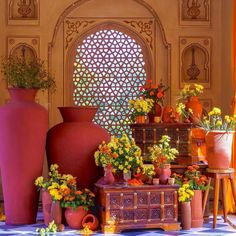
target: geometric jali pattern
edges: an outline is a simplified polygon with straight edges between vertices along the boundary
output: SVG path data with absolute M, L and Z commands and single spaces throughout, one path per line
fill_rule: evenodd
M 139 88 L 145 84 L 147 75 L 145 69 L 144 57 L 140 46 L 134 39 L 120 31 L 104 29 L 90 35 L 86 38 L 78 46 L 74 63 L 73 82 L 74 88 L 73 96 L 74 104 L 80 106 L 98 106 L 99 108 L 94 121 L 96 123 L 107 129 L 111 134 L 120 136 L 123 131 L 128 134 L 132 134 L 129 127 L 131 111 L 128 107 L 128 101 L 131 99 L 135 99 L 140 93 Z

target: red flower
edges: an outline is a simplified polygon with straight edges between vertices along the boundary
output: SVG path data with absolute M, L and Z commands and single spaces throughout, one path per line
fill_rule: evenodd
M 164 94 L 162 92 L 158 92 L 157 94 L 157 98 L 160 98 L 164 96 Z

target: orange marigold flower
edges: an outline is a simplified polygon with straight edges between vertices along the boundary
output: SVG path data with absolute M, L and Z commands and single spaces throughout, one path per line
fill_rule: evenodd
M 192 165 L 193 168 L 197 170 L 198 168 L 199 170 L 199 166 L 197 165 Z
M 81 195 L 83 192 L 79 190 L 74 193 L 77 195 Z
M 160 98 L 164 96 L 164 94 L 162 92 L 158 92 L 157 94 L 157 98 Z
M 118 156 L 118 154 L 116 153 L 112 153 L 112 157 L 115 158 L 119 157 Z
M 74 196 L 70 196 L 69 199 L 69 201 L 72 201 L 76 198 Z
M 152 81 L 153 80 L 149 79 L 148 78 L 147 83 L 152 83 Z
M 193 166 L 188 166 L 187 169 L 191 171 L 194 170 Z
M 154 92 L 152 90 L 150 93 L 150 96 L 153 96 L 154 94 Z

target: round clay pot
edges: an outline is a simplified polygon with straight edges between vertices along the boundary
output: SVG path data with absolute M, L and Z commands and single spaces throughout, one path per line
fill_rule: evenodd
M 42 194 L 42 206 L 43 210 L 44 224 L 47 225 L 50 223 L 51 208 L 52 204 L 52 198 L 48 191 L 43 189 L 41 192 Z
M 98 219 L 97 218 L 97 217 L 92 214 L 88 214 L 83 218 L 82 223 L 83 228 L 86 225 L 88 225 L 90 230 L 94 231 L 97 230 L 99 223 Z
M 144 115 L 140 115 L 135 117 L 135 122 L 138 124 L 144 124 L 146 121 L 146 117 Z
M 83 218 L 89 213 L 81 206 L 80 206 L 75 209 L 77 210 L 73 210 L 72 208 L 66 208 L 65 213 L 65 217 L 67 222 L 69 226 L 70 227 L 74 229 L 81 229 L 82 227 L 82 222 Z
M 35 179 L 42 174 L 46 138 L 46 134 L 48 127 L 48 114 L 46 109 L 33 101 L 38 90 L 32 89 L 23 89 L 14 88 L 9 89 L 11 100 L 5 105 L 0 108 L 0 131 L 1 135 L 0 150 L 0 161 L 5 212 L 6 216 L 6 224 L 14 225 L 27 224 L 32 224 L 36 222 L 36 218 L 38 206 L 38 199 L 39 195 L 34 184 Z
M 171 174 L 170 164 L 164 164 L 164 166 L 163 167 L 155 166 L 154 164 L 156 175 L 157 173 L 157 176 L 159 179 L 160 184 L 167 184 L 168 182 L 168 178 L 170 178 Z
M 187 103 L 185 104 L 186 106 L 186 110 L 191 109 L 193 113 L 190 117 L 190 121 L 194 123 L 198 123 L 202 116 L 203 109 L 202 105 L 199 101 L 198 97 L 196 96 L 194 96 L 189 98 Z
M 190 230 L 191 226 L 191 207 L 190 202 L 181 202 L 181 225 L 183 230 Z
M 77 177 L 77 185 L 81 188 L 93 188 L 93 184 L 103 175 L 99 171 L 99 169 L 96 165 L 94 159 L 94 153 L 102 141 L 108 142 L 110 140 L 110 136 L 106 130 L 95 124 L 92 121 L 97 111 L 97 107 L 60 107 L 59 109 L 64 121 L 50 129 L 48 133 L 46 147 L 49 164 L 57 163 L 59 166 L 59 171 L 64 174 L 70 174 Z
M 191 227 L 193 228 L 202 227 L 203 223 L 203 219 L 202 202 L 202 190 L 194 190 L 194 195 L 191 201 Z
M 206 158 L 208 163 L 208 167 L 214 169 L 228 169 L 230 166 L 232 154 L 232 145 L 234 132 L 217 131 L 207 132 L 205 139 L 206 141 Z

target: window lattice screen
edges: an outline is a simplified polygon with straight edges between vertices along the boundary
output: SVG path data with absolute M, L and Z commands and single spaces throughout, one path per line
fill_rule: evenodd
M 84 105 L 91 106 L 98 106 L 99 108 L 94 121 L 104 127 L 113 135 L 119 135 L 123 132 L 130 134 L 131 132 L 128 124 L 130 120 L 131 111 L 128 107 L 128 100 L 136 98 L 140 93 L 139 88 L 146 82 L 146 75 L 144 58 L 141 47 L 134 39 L 127 35 L 116 30 L 100 30 L 84 39 L 82 43 L 78 45 L 74 65 L 73 81 L 74 87 L 73 100 L 74 98 L 74 104 L 80 106 Z

